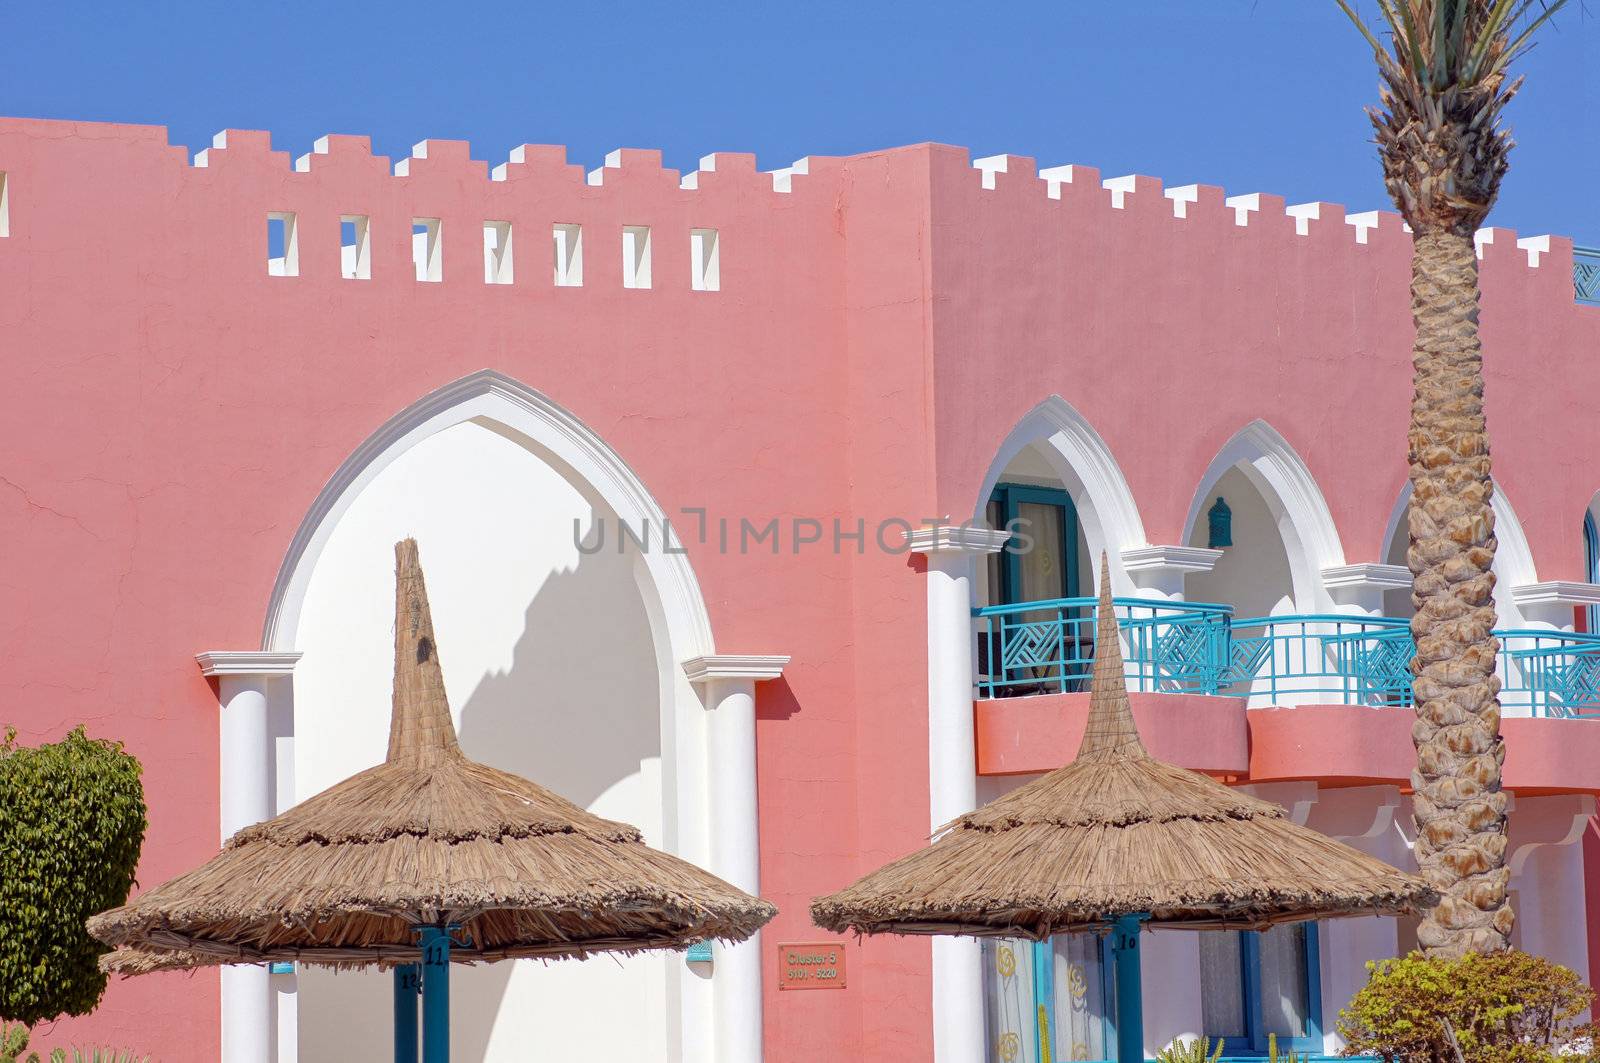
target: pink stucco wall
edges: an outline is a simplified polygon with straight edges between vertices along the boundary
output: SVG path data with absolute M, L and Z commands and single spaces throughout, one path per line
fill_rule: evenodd
M 151 885 L 206 858 L 217 847 L 217 700 L 192 655 L 259 645 L 271 587 L 295 531 L 328 476 L 387 418 L 437 386 L 488 366 L 542 391 L 585 422 L 629 463 L 668 513 L 703 506 L 713 519 L 909 520 L 970 513 L 998 442 L 1025 411 L 1057 392 L 1092 419 L 1129 479 L 1151 543 L 1176 543 L 1200 475 L 1225 438 L 1264 416 L 1305 456 L 1335 513 L 1348 561 L 1381 560 L 1381 535 L 1401 486 L 1408 379 L 1405 240 L 1391 218 L 1362 246 L 1328 211 L 1305 238 L 1268 206 L 1243 229 L 1210 189 L 1182 220 L 1147 181 L 1116 211 L 1096 181 L 1072 184 L 1054 201 L 1019 159 L 988 190 L 957 148 L 923 146 L 811 164 L 782 194 L 748 155 L 720 155 L 691 191 L 650 152 L 628 152 L 596 187 L 555 148 L 533 148 L 496 183 L 463 144 L 434 141 L 401 178 L 359 138 L 337 137 L 300 172 L 259 133 L 233 132 L 199 169 L 156 128 L 0 119 L 0 170 L 8 174 L 11 235 L 0 239 L 0 348 L 9 372 L 0 396 L 0 632 L 7 650 L 0 703 L 27 742 L 55 736 L 77 723 L 124 741 L 144 761 L 153 822 L 139 879 Z M 763 892 L 783 910 L 764 941 L 813 941 L 808 900 L 924 842 L 928 832 L 924 588 L 916 563 L 871 543 L 863 549 L 728 553 L 688 542 L 720 653 L 790 653 L 794 663 L 758 702 Z M 1543 578 L 1580 578 L 1579 518 L 1600 478 L 1584 466 L 1600 435 L 1580 401 L 1600 384 L 1600 312 L 1572 306 L 1567 245 L 1559 240 L 1539 270 L 1499 237 L 1484 260 L 1490 413 L 1499 475 L 1523 519 Z M 769 1062 L 930 1058 L 927 941 L 851 943 L 847 991 L 766 995 Z M 216 1056 L 217 979 L 157 976 L 114 985 L 95 1017 L 61 1024 L 61 1036 L 118 1041 L 175 1060 Z M 585 286 L 554 289 L 542 261 L 550 225 L 585 226 Z M 516 226 L 517 284 L 482 283 L 479 225 L 490 218 Z M 415 283 L 408 250 L 412 217 L 444 218 L 444 282 Z M 339 215 L 372 216 L 372 280 L 339 278 Z M 266 275 L 267 212 L 298 212 L 300 277 Z M 620 228 L 652 226 L 654 289 L 621 288 Z M 689 291 L 689 228 L 720 230 L 722 291 Z

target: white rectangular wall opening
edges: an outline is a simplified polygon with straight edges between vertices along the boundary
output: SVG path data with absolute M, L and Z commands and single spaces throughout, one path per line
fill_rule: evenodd
M 417 282 L 438 282 L 442 280 L 442 224 L 440 218 L 412 218 L 412 256 Z
M 9 223 L 9 186 L 6 172 L 0 170 L 0 238 L 10 236 Z
M 371 279 L 370 217 L 363 215 L 340 215 L 341 241 L 341 276 L 347 279 Z
M 499 221 L 485 221 L 483 225 L 484 251 L 484 283 L 508 285 L 514 283 L 512 243 L 513 229 L 511 222 Z
M 720 254 L 717 229 L 693 228 L 691 232 L 691 279 L 692 291 L 720 291 Z
M 267 222 L 267 267 L 269 275 L 290 277 L 299 275 L 297 227 L 295 212 L 269 212 Z
M 650 228 L 646 226 L 624 226 L 622 237 L 623 269 L 623 287 L 629 289 L 647 289 L 651 287 L 651 249 Z
M 559 287 L 573 287 L 582 286 L 583 280 L 582 255 L 582 227 L 576 224 L 554 224 L 553 229 L 554 259 L 554 284 Z

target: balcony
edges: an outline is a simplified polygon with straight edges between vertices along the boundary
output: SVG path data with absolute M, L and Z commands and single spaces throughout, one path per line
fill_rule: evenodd
M 1412 705 L 1410 664 L 1414 651 L 1408 620 L 1331 614 L 1295 615 L 1235 619 L 1226 605 L 1129 598 L 1113 600 L 1124 641 L 1125 676 L 1132 692 L 1246 697 L 1251 707 L 1329 705 L 1403 708 Z M 1082 692 L 1087 690 L 1095 647 L 1094 598 L 1069 598 L 976 609 L 979 699 Z M 1507 716 L 1600 718 L 1600 636 L 1531 628 L 1498 631 L 1502 706 Z
M 1573 280 L 1576 301 L 1581 304 L 1600 305 L 1600 248 L 1574 246 Z
M 1096 598 L 1080 597 L 986 607 L 973 610 L 978 630 L 978 697 L 987 698 L 1087 691 L 1094 653 Z M 1124 639 L 1125 674 L 1131 692 L 1217 694 L 1228 659 L 1230 608 L 1220 605 L 1116 597 L 1113 603 Z

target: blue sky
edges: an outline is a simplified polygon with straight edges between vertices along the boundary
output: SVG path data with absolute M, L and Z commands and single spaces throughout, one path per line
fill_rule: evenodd
M 0 114 L 166 124 L 174 141 L 198 150 L 222 127 L 268 128 L 279 148 L 299 155 L 323 132 L 369 134 L 379 152 L 400 158 L 426 137 L 466 139 L 492 165 L 520 142 L 567 144 L 571 159 L 592 168 L 614 147 L 657 147 L 680 169 L 713 150 L 754 151 L 766 169 L 808 154 L 842 154 L 930 139 L 967 146 L 975 156 L 1008 151 L 1051 164 L 1097 165 L 1105 176 L 1141 171 L 1173 184 L 1195 182 L 1346 204 L 1351 211 L 1386 206 L 1362 108 L 1376 96 L 1370 53 L 1330 0 L 1127 0 L 1112 4 L 1009 2 L 716 2 L 666 4 L 571 0 L 560 3 L 270 2 L 25 3 L 0 1 Z M 1600 245 L 1600 11 L 1565 10 L 1524 65 L 1530 81 L 1510 113 L 1519 144 L 1494 222 L 1528 234 L 1558 231 Z

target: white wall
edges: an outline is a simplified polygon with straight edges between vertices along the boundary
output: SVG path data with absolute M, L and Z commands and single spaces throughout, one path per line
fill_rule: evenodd
M 553 470 L 514 442 L 473 424 L 461 424 L 422 441 L 383 471 L 348 508 L 315 565 L 294 643 L 304 654 L 295 674 L 295 794 L 300 800 L 383 758 L 389 717 L 393 645 L 393 542 L 409 534 L 419 539 L 450 698 L 464 750 L 476 759 L 529 777 L 601 815 L 635 823 L 652 845 L 662 845 L 660 682 L 649 624 L 629 557 L 616 554 L 616 521 L 608 517 L 606 550 L 583 556 L 573 542 L 573 518 L 590 525 L 591 505 Z M 666 955 L 543 965 L 528 961 L 453 970 L 453 1049 L 462 1060 L 615 1058 L 666 1059 L 667 966 L 678 958 Z M 308 1062 L 382 1058 L 390 1053 L 391 1005 L 388 975 L 307 970 L 299 972 L 300 1060 Z
M 1227 547 L 1211 571 L 1191 574 L 1185 579 L 1185 596 L 1188 600 L 1233 605 L 1238 618 L 1295 612 L 1293 581 L 1286 549 L 1274 517 L 1262 495 L 1242 470 L 1236 467 L 1226 471 L 1209 492 L 1190 531 L 1188 546 L 1207 547 L 1209 529 L 1207 513 L 1220 495 L 1232 511 L 1232 546 Z

